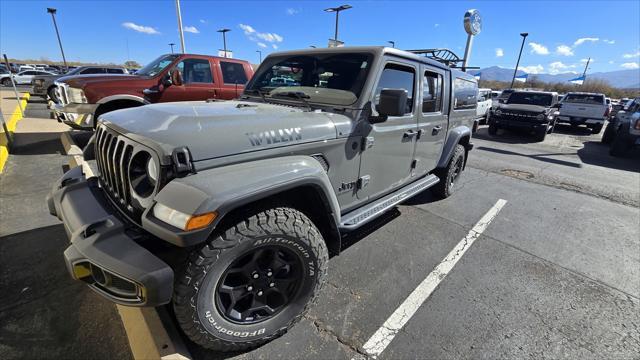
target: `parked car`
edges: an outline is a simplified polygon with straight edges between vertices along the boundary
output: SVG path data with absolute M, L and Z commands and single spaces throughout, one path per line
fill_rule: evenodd
M 500 103 L 503 103 L 507 101 L 509 97 L 515 90 L 513 89 L 504 89 L 500 94 L 495 101 L 492 102 L 492 108 L 495 110 Z
M 81 66 L 70 71 L 62 75 L 57 74 L 55 75 L 42 75 L 34 77 L 33 82 L 33 88 L 30 94 L 49 98 L 53 101 L 57 100 L 55 93 L 55 81 L 64 76 L 82 75 L 91 74 L 128 74 L 127 70 L 123 67 L 107 66 Z
M 491 135 L 497 135 L 498 129 L 503 128 L 504 129 L 515 128 L 528 130 L 534 133 L 537 141 L 544 141 L 547 134 L 553 131 L 558 113 L 557 93 L 553 92 L 533 91 L 526 91 L 518 90 L 512 92 L 506 102 L 500 104 L 492 113 L 489 119 L 489 124 L 488 133 Z
M 220 351 L 237 351 L 253 348 L 281 336 L 305 314 L 326 281 L 329 255 L 340 253 L 341 233 L 359 228 L 400 203 L 430 188 L 437 197 L 446 197 L 456 190 L 471 144 L 471 128 L 476 115 L 477 83 L 474 77 L 433 60 L 397 49 L 377 47 L 341 47 L 273 53 L 264 59 L 239 100 L 154 104 L 102 114 L 84 158 L 97 160 L 98 176 L 87 179 L 80 168 L 71 169 L 56 184 L 47 199 L 50 213 L 63 221 L 71 242 L 63 254 L 70 274 L 110 301 L 130 306 L 158 306 L 171 303 L 182 332 L 199 346 Z M 293 69 L 297 85 L 272 87 L 270 80 L 284 69 Z M 319 72 L 331 74 L 321 87 Z M 159 63 L 154 63 L 155 73 L 161 73 Z
M 72 76 L 59 79 L 56 83 L 59 103 L 54 105 L 54 113 L 59 120 L 75 128 L 92 130 L 96 124 L 96 120 L 100 115 L 110 111 L 153 103 L 215 99 L 229 100 L 237 97 L 242 93 L 245 83 L 254 75 L 249 61 L 201 55 L 187 54 L 168 54 L 161 56 L 137 72 L 135 76 Z
M 31 84 L 34 77 L 40 75 L 53 75 L 52 73 L 43 71 L 30 70 L 26 70 L 14 75 L 13 76 L 15 83 L 19 85 L 27 84 Z M 0 83 L 4 86 L 11 86 L 11 74 L 5 74 L 0 76 Z
M 601 140 L 604 143 L 610 144 L 610 154 L 613 156 L 623 156 L 635 146 L 640 145 L 640 97 L 629 101 L 625 108 L 617 112 L 615 118 L 611 119 L 606 127 Z
M 486 124 L 489 117 L 492 104 L 492 93 L 491 89 L 482 88 L 478 90 L 477 105 L 476 112 L 476 116 L 480 124 Z
M 560 113 L 557 119 L 557 123 L 567 123 L 574 127 L 581 125 L 586 125 L 594 135 L 600 133 L 605 121 L 608 117 L 609 112 L 609 108 L 606 102 L 606 98 L 604 94 L 597 93 L 575 92 L 569 92 L 561 102 Z

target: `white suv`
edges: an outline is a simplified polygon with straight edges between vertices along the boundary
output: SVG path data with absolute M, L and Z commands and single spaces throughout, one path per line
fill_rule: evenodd
M 477 106 L 476 111 L 476 117 L 480 122 L 482 124 L 486 124 L 489 116 L 489 112 L 492 106 L 492 90 L 490 89 L 482 88 L 478 90 Z

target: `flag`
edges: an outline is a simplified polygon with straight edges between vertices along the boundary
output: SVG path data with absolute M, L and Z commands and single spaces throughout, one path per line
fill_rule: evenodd
M 528 74 L 522 74 L 524 75 L 520 75 L 515 77 L 515 81 L 522 82 L 526 82 L 528 78 Z
M 585 77 L 584 75 L 573 79 L 568 80 L 570 83 L 578 85 L 582 85 L 585 79 Z
M 481 72 L 479 72 L 473 75 L 477 81 L 479 81 L 481 76 Z

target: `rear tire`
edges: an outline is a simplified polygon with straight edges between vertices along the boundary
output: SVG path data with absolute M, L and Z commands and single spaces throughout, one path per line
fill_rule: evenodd
M 610 122 L 609 122 L 605 129 L 601 139 L 601 142 L 606 144 L 610 144 L 613 140 L 615 136 L 615 134 L 612 123 Z
M 2 80 L 2 85 L 6 87 L 8 87 L 12 85 L 11 80 L 12 79 L 6 78 Z
M 591 128 L 592 135 L 593 134 L 599 134 L 601 132 L 602 128 L 602 124 L 598 124 Z
M 624 156 L 633 146 L 632 138 L 628 136 L 629 129 L 629 125 L 624 125 L 619 128 L 616 134 L 615 138 L 611 144 L 609 153 L 611 156 L 620 157 Z
M 543 142 L 545 139 L 548 132 L 548 124 L 547 126 L 541 127 L 535 130 L 535 137 L 536 141 L 541 142 Z
M 489 135 L 495 136 L 496 135 L 498 130 L 498 126 L 492 121 L 490 121 L 489 124 L 488 131 Z
M 455 148 L 452 156 L 446 168 L 438 169 L 434 173 L 440 178 L 440 182 L 431 188 L 434 196 L 443 199 L 448 197 L 455 191 L 455 186 L 461 175 L 464 167 L 466 154 L 465 148 L 462 145 L 458 144 Z
M 177 320 L 184 333 L 195 343 L 206 348 L 219 351 L 237 351 L 251 349 L 281 336 L 299 320 L 315 300 L 324 283 L 327 271 L 328 253 L 325 243 L 319 231 L 307 216 L 292 208 L 277 207 L 261 211 L 254 211 L 221 233 L 212 237 L 202 246 L 192 252 L 176 281 L 173 304 Z

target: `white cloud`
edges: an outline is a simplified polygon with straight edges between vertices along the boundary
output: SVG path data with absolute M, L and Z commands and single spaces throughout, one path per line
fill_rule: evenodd
M 519 70 L 521 70 L 527 73 L 532 74 L 538 74 L 543 72 L 544 71 L 544 67 L 543 66 L 539 64 L 540 65 L 524 66 L 519 67 Z
M 197 34 L 200 33 L 198 29 L 194 26 L 185 26 L 183 30 L 186 32 Z
M 623 58 L 631 58 L 640 57 L 640 50 L 634 53 L 631 53 L 625 54 L 624 53 Z
M 254 28 L 249 25 L 241 24 L 239 24 L 239 27 L 244 31 L 245 35 L 249 35 L 256 32 Z
M 569 66 L 564 64 L 560 61 L 556 61 L 549 64 L 549 73 L 553 75 L 561 73 L 568 69 Z
M 639 64 L 636 62 L 627 62 L 629 63 L 624 63 L 620 65 L 622 68 L 629 69 L 638 69 L 640 68 L 640 64 Z
M 591 42 L 596 42 L 600 39 L 598 38 L 592 37 L 589 37 L 585 38 L 580 38 L 575 41 L 573 45 L 575 47 L 580 45 L 588 41 Z
M 147 34 L 161 34 L 157 30 L 152 27 L 140 25 L 136 24 L 132 22 L 126 22 L 122 23 L 123 27 L 139 32 Z
M 586 58 L 584 58 L 580 60 L 581 63 L 585 63 L 589 62 L 591 63 L 595 62 L 595 59 L 594 58 L 588 59 Z
M 267 46 L 267 45 L 261 42 L 258 42 L 257 45 L 262 48 L 266 48 Z
M 273 49 L 278 49 L 278 46 L 276 44 L 272 44 Z
M 611 60 L 607 63 L 612 64 L 614 64 L 614 62 L 615 61 Z
M 256 36 L 261 39 L 268 42 L 281 42 L 283 41 L 283 37 L 277 34 L 273 33 L 257 33 Z
M 531 52 L 540 55 L 548 55 L 549 53 L 549 49 L 541 44 L 539 44 L 534 42 L 530 42 L 529 45 L 531 48 Z
M 440 26 L 439 22 L 438 24 L 437 22 L 435 25 L 434 23 L 434 28 L 436 28 Z
M 556 52 L 558 55 L 567 56 L 573 56 L 574 54 L 572 48 L 566 45 L 560 45 L 556 48 Z
M 294 15 L 300 12 L 300 10 L 298 9 L 291 8 L 287 8 L 286 11 L 287 14 L 290 15 Z
M 207 24 L 208 23 L 207 20 L 201 19 L 198 21 L 203 24 Z
M 613 40 L 603 39 L 602 41 L 608 44 L 615 44 L 615 40 Z
M 495 56 L 498 57 L 502 57 L 504 56 L 504 52 L 502 48 L 496 48 L 495 51 Z

